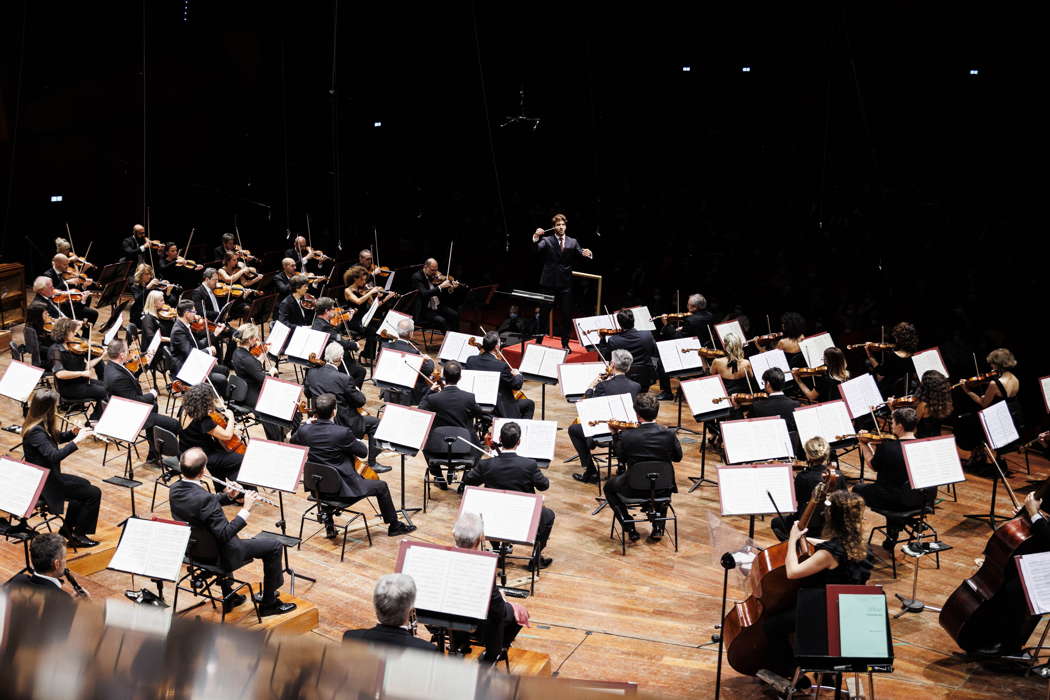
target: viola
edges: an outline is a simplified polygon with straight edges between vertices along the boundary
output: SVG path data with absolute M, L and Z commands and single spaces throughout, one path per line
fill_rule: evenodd
M 246 452 L 246 445 L 235 432 L 229 439 L 219 441 L 223 448 L 228 452 L 243 454 Z M 226 414 L 217 411 L 211 411 L 208 415 L 219 428 L 226 428 L 228 424 Z
M 797 378 L 806 377 L 822 376 L 828 374 L 828 369 L 826 365 L 822 365 L 812 368 L 796 368 L 791 370 L 792 375 Z
M 837 441 L 852 439 L 856 439 L 876 444 L 887 441 L 896 441 L 900 439 L 892 433 L 873 433 L 866 431 L 861 431 L 855 434 L 843 435 L 837 435 L 835 439 Z
M 62 304 L 68 302 L 81 303 L 84 298 L 84 292 L 77 290 L 68 290 L 70 291 L 56 292 L 51 299 L 55 304 Z
M 887 350 L 894 350 L 896 347 L 894 343 L 867 341 L 868 342 L 847 345 L 845 349 L 850 350 L 867 349 L 880 351 Z
M 771 333 L 754 337 L 745 341 L 744 345 L 753 344 L 751 343 L 763 344 L 777 340 L 783 337 L 783 333 L 779 332 Z
M 138 373 L 142 367 L 142 357 L 140 351 L 134 350 L 136 351 L 131 351 L 124 363 L 124 367 L 133 373 Z
M 157 315 L 160 319 L 172 321 L 177 317 L 176 309 L 166 304 L 163 304 L 157 308 Z
M 952 385 L 952 389 L 963 387 L 967 389 L 971 389 L 981 385 L 986 384 L 1000 377 L 1001 373 L 995 369 L 991 371 L 963 380 Z
M 105 352 L 105 348 L 99 344 L 91 343 L 82 339 L 76 339 L 74 340 L 66 341 L 64 345 L 67 350 L 78 355 L 86 355 L 90 351 L 91 354 L 97 356 L 101 355 Z
M 260 290 L 249 289 L 240 284 L 227 284 L 222 282 L 218 282 L 213 292 L 218 297 L 224 297 L 231 296 L 237 298 L 248 296 L 254 294 L 261 294 Z
M 708 359 L 713 359 L 726 356 L 724 351 L 716 349 L 711 349 L 703 347 L 697 348 L 682 348 L 680 353 L 686 354 L 684 353 L 696 352 L 702 357 Z
M 731 401 L 739 405 L 744 405 L 752 403 L 755 400 L 761 398 L 768 398 L 768 395 L 764 392 L 756 392 L 752 393 L 739 393 L 731 394 L 727 396 L 719 397 L 712 399 L 713 404 L 725 401 Z

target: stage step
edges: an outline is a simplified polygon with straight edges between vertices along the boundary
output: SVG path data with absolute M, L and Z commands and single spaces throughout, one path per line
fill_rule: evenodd
M 508 653 L 510 665 L 510 673 L 516 675 L 550 677 L 552 672 L 549 655 L 541 653 L 512 647 Z M 484 652 L 484 648 L 479 646 L 471 646 L 471 652 L 467 655 L 467 659 L 478 659 Z M 503 668 L 501 662 L 498 667 Z
M 292 636 L 305 634 L 315 629 L 319 622 L 318 608 L 314 603 L 282 592 L 281 597 L 282 601 L 295 603 L 298 607 L 290 613 L 265 617 L 260 624 L 250 603 L 246 602 L 226 615 L 225 624 L 253 630 L 259 630 Z M 218 605 L 213 609 L 207 600 L 204 605 L 186 612 L 184 617 L 195 618 L 217 623 L 222 619 Z M 184 591 L 179 596 L 181 606 L 184 600 L 187 607 L 199 601 Z
M 89 537 L 101 543 L 94 547 L 74 551 L 72 547 L 67 547 L 67 567 L 75 574 L 87 576 L 103 571 L 107 568 L 114 554 L 123 529 L 115 526 L 101 529 Z

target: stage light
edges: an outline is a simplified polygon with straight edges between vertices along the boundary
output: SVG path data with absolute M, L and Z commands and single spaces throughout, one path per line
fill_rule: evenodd
M 50 202 L 55 203 L 60 203 L 64 200 L 62 195 L 51 195 L 50 198 Z
M 970 69 L 969 71 L 969 75 L 974 76 L 979 75 L 979 70 L 977 69 Z
M 751 67 L 749 66 L 744 66 L 741 68 L 741 72 L 745 72 L 746 73 L 751 72 Z
M 691 66 L 685 65 L 684 64 L 681 68 L 682 72 L 691 72 Z
M 382 122 L 381 121 L 377 121 L 373 122 L 373 128 L 378 128 L 382 126 Z

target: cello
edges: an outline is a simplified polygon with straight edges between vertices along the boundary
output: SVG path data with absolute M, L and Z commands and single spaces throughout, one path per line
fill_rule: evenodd
M 784 541 L 759 552 L 752 564 L 748 582 L 750 593 L 746 600 L 734 604 L 722 623 L 722 629 L 727 661 L 734 670 L 745 675 L 756 675 L 759 670 L 768 667 L 766 663 L 768 642 L 764 626 L 766 619 L 794 605 L 802 579 L 787 579 L 786 564 L 789 541 Z M 837 470 L 829 468 L 823 474 L 821 483 L 816 486 L 798 524 L 799 529 L 807 528 L 816 508 L 821 505 L 841 476 Z M 804 537 L 798 541 L 800 562 L 811 555 L 815 547 Z

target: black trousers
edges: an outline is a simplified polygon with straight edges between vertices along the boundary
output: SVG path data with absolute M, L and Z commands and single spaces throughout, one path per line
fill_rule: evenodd
M 264 604 L 271 603 L 276 599 L 278 592 L 284 581 L 282 556 L 283 556 L 282 546 L 275 540 L 253 538 L 244 540 L 240 540 L 243 551 L 250 557 L 249 561 L 258 559 L 262 560 L 264 573 L 262 595 Z M 225 594 L 231 588 L 228 582 L 224 581 L 222 587 Z
M 370 497 L 376 498 L 382 518 L 387 525 L 392 525 L 398 521 L 398 516 L 387 484 L 381 480 L 365 479 L 355 473 L 352 477 L 342 474 L 344 481 L 354 480 L 353 487 L 362 495 L 357 498 L 345 498 L 347 505 L 351 505 L 365 498 Z
M 521 419 L 530 420 L 533 418 L 535 411 L 535 402 L 532 400 L 527 398 L 515 399 L 516 405 L 521 418 Z
M 154 427 L 159 427 L 172 433 L 177 437 L 179 434 L 179 422 L 175 419 L 160 413 L 155 405 L 154 410 L 147 419 L 144 425 L 149 443 L 149 454 L 153 455 L 156 451 L 155 447 L 154 432 Z
M 620 496 L 631 498 L 649 497 L 649 492 L 637 492 L 627 486 L 627 473 L 612 477 L 604 483 L 603 490 L 608 504 L 617 514 L 622 522 L 631 517 Z M 666 506 L 660 505 L 657 510 L 660 517 L 666 516 Z M 667 494 L 658 491 L 656 496 L 663 496 Z M 635 528 L 631 525 L 625 528 L 629 531 Z M 658 523 L 662 527 L 664 523 Z
M 94 379 L 90 379 L 85 381 L 72 383 L 59 382 L 59 392 L 62 398 L 74 400 L 88 400 L 94 402 L 94 408 L 89 420 L 97 420 L 101 417 L 103 410 L 103 402 L 108 399 L 109 394 L 102 382 Z
M 585 474 L 597 474 L 591 453 L 592 443 L 589 437 L 584 436 L 582 424 L 571 424 L 568 429 L 569 438 L 579 457 L 581 466 L 583 466 Z
M 64 497 L 66 501 L 66 512 L 64 517 L 65 529 L 75 534 L 82 535 L 87 535 L 95 533 L 99 514 L 101 498 L 101 490 L 82 477 L 75 475 L 62 473 L 60 477 Z
M 459 331 L 459 312 L 448 305 L 440 304 L 437 309 L 424 308 L 421 313 L 421 320 L 424 325 L 447 331 Z
M 210 474 L 219 479 L 226 480 L 236 480 L 244 455 L 231 452 L 217 451 L 208 454 L 207 468 Z M 218 488 L 217 491 L 221 492 L 223 488 Z
M 509 648 L 522 628 L 516 621 L 512 607 L 504 600 L 505 611 L 500 619 L 493 619 L 491 612 L 488 620 L 481 625 L 479 633 L 485 644 L 485 653 L 480 657 L 480 662 L 490 664 L 497 660 L 500 652 L 503 648 Z
M 541 553 L 547 544 L 556 516 L 553 510 L 543 505 L 537 529 L 536 540 L 537 551 Z
M 572 327 L 572 317 L 574 312 L 573 293 L 571 285 L 565 289 L 543 288 L 544 292 L 554 296 L 553 303 L 546 308 L 545 324 L 541 331 L 545 332 L 549 326 L 549 314 L 556 308 L 558 312 L 558 319 L 554 328 L 555 334 L 561 337 L 563 346 L 567 347 Z
M 373 416 L 358 416 L 356 423 L 352 428 L 357 436 L 366 436 L 368 447 L 368 453 L 367 462 L 370 466 L 374 466 L 376 462 L 376 458 L 380 450 L 374 436 L 379 423 L 379 419 Z

